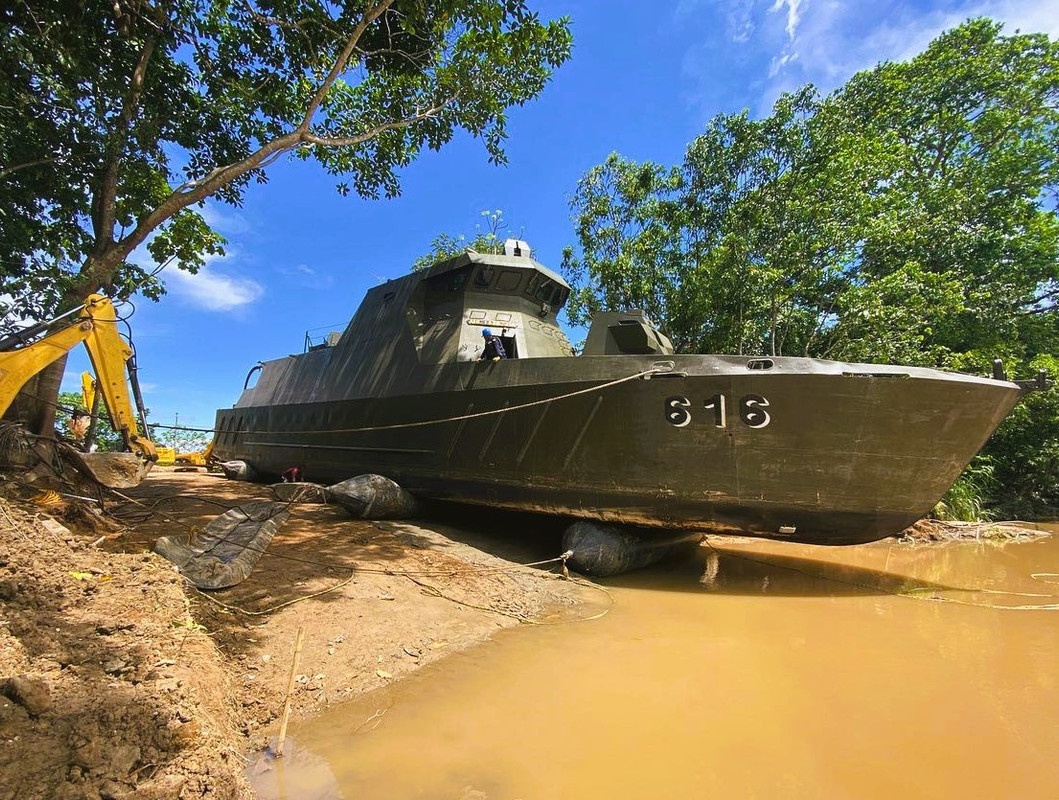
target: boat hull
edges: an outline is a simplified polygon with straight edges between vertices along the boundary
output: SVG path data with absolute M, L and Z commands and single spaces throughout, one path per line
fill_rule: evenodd
M 896 534 L 931 509 L 1017 401 L 1019 389 L 1012 383 L 934 371 L 798 359 L 754 359 L 714 356 L 603 356 L 419 366 L 402 375 L 393 375 L 371 396 L 349 396 L 338 370 L 281 372 L 258 391 L 247 391 L 235 408 L 218 411 L 215 453 L 223 459 L 243 459 L 268 476 L 299 465 L 309 480 L 331 482 L 369 471 L 384 475 L 420 496 L 652 527 L 723 532 L 819 544 L 857 544 Z

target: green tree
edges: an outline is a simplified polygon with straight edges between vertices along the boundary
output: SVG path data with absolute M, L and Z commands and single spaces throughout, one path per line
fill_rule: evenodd
M 781 97 L 768 117 L 754 121 L 745 113 L 716 116 L 689 146 L 680 167 L 634 163 L 615 154 L 583 176 L 572 199 L 579 247 L 569 249 L 563 264 L 576 290 L 571 310 L 577 321 L 596 308 L 644 307 L 683 349 L 908 361 L 945 367 L 986 368 L 994 354 L 1022 363 L 1030 354 L 1022 340 L 1034 317 L 1053 313 L 1059 293 L 1059 225 L 1055 213 L 1059 85 L 1059 46 L 1042 34 L 1002 36 L 999 24 L 979 18 L 946 33 L 908 63 L 884 64 L 855 76 L 846 86 L 821 101 L 810 86 Z
M 718 116 L 708 124 L 706 131 L 689 145 L 682 169 L 687 192 L 682 201 L 694 246 L 690 255 L 707 281 L 699 295 L 708 302 L 719 296 L 724 298 L 712 316 L 710 343 L 741 354 L 806 355 L 823 352 L 839 293 L 848 286 L 850 263 L 856 252 L 841 223 L 849 214 L 847 207 L 854 201 L 845 190 L 850 178 L 842 160 L 836 158 L 834 134 L 820 113 L 821 101 L 812 85 L 780 97 L 767 118 L 752 121 L 746 113 Z
M 180 426 L 168 426 L 152 425 L 152 438 L 155 444 L 171 447 L 179 454 L 204 451 L 213 438 L 213 434 Z
M 429 251 L 415 260 L 412 266 L 412 270 L 421 270 L 469 251 L 494 254 L 503 252 L 503 243 L 501 236 L 508 226 L 504 219 L 502 209 L 481 211 L 485 227 L 480 223 L 475 226 L 475 235 L 470 240 L 462 234 L 441 233 L 432 239 Z
M 237 206 L 250 182 L 266 180 L 266 166 L 285 155 L 315 160 L 336 177 L 339 191 L 369 198 L 399 193 L 399 171 L 426 149 L 440 149 L 461 129 L 482 140 L 489 159 L 502 163 L 508 109 L 536 97 L 570 53 L 571 37 L 567 20 L 542 21 L 524 0 L 342 0 L 338 2 L 255 0 L 17 0 L 0 7 L 0 222 L 0 290 L 18 298 L 17 313 L 43 319 L 100 289 L 120 299 L 137 291 L 156 300 L 164 290 L 155 265 L 172 264 L 193 272 L 224 245 L 197 210 L 208 197 Z M 44 397 L 57 395 L 61 364 L 37 390 Z
M 680 271 L 685 244 L 680 237 L 678 210 L 672 199 L 680 180 L 677 172 L 652 163 L 636 163 L 613 153 L 605 163 L 592 168 L 580 180 L 572 201 L 581 254 L 575 257 L 572 247 L 564 251 L 563 269 L 573 289 L 567 310 L 573 324 L 586 324 L 592 313 L 607 309 L 642 309 L 657 322 L 669 323 L 677 316 L 682 289 L 687 287 Z M 685 331 L 669 325 L 670 335 L 679 349 L 688 346 Z
M 1018 404 L 987 444 L 980 459 L 992 467 L 994 480 L 990 500 L 1008 518 L 1023 518 L 1033 516 L 1050 507 L 1052 515 L 1059 507 L 1059 390 L 1054 386 L 1048 391 L 1030 394 Z M 1053 381 L 1059 382 L 1059 357 L 1054 355 L 1059 336 L 1052 340 L 1052 354 L 1041 354 L 1030 360 L 1030 367 L 1047 371 Z
M 79 411 L 88 414 L 91 410 L 84 407 L 82 394 L 73 392 L 61 392 L 58 397 L 56 420 L 56 432 L 65 439 L 77 443 L 85 442 L 83 435 L 74 432 L 71 425 L 74 411 Z M 93 442 L 99 451 L 121 451 L 124 447 L 123 437 L 114 429 L 104 405 L 100 405 L 98 421 L 93 432 Z
M 881 336 L 921 343 L 933 366 L 980 367 L 997 354 L 1022 363 L 1028 358 L 1023 332 L 1036 316 L 1053 313 L 1059 293 L 1059 229 L 1054 202 L 1059 181 L 1059 45 L 1042 34 L 1002 35 L 999 23 L 977 18 L 941 35 L 923 53 L 905 63 L 886 63 L 857 75 L 830 99 L 824 112 L 841 132 L 840 157 L 851 159 L 870 151 L 871 159 L 861 159 L 865 179 L 851 186 L 861 197 L 862 213 L 847 221 L 861 248 L 856 285 L 866 289 L 843 298 L 842 319 L 852 324 L 837 332 L 839 354 L 858 357 L 872 352 L 863 345 Z M 871 331 L 878 280 L 898 299 L 929 296 L 921 311 L 899 320 L 884 315 Z
M 629 161 L 616 154 L 584 174 L 572 199 L 579 247 L 567 249 L 563 267 L 575 290 L 570 310 L 576 323 L 597 309 L 645 308 L 682 351 L 798 355 L 930 366 L 988 374 L 993 358 L 1002 357 L 1011 373 L 1029 378 L 1037 368 L 1056 369 L 1046 356 L 1059 351 L 1059 222 L 1056 215 L 1059 160 L 1059 45 L 1042 34 L 1003 35 L 999 23 L 977 18 L 945 33 L 907 63 L 881 63 L 822 100 L 810 86 L 781 97 L 767 117 L 755 121 L 746 113 L 717 115 L 688 147 L 682 164 L 673 167 Z M 1055 389 L 1024 402 L 986 449 L 994 481 L 966 481 L 1044 502 L 1059 502 Z
M 855 185 L 866 213 L 849 220 L 861 250 L 856 283 L 839 300 L 839 323 L 834 327 L 834 353 L 843 358 L 897 361 L 987 374 L 993 358 L 1002 357 L 1010 373 L 1029 377 L 1040 368 L 1059 378 L 1055 354 L 1059 349 L 1059 225 L 1054 206 L 1059 179 L 1059 44 L 1042 34 L 1001 35 L 1000 24 L 977 18 L 942 35 L 920 55 L 902 64 L 884 64 L 854 77 L 825 108 L 834 128 L 842 131 L 840 153 L 871 152 L 872 158 L 862 160 L 866 180 Z M 955 488 L 951 501 L 977 493 L 1010 514 L 1028 516 L 1043 505 L 1059 506 L 1059 392 L 1055 388 L 1026 397 L 1003 424 Z
M 818 96 L 811 86 L 781 97 L 768 118 L 753 121 L 746 112 L 712 118 L 703 134 L 688 145 L 683 163 L 675 167 L 633 162 L 614 154 L 583 177 L 572 200 L 580 248 L 566 250 L 563 268 L 575 288 L 570 312 L 575 322 L 584 323 L 589 314 L 602 308 L 641 308 L 662 325 L 680 351 L 808 354 L 819 344 L 821 330 L 833 312 L 838 291 L 845 285 L 845 269 L 853 245 L 840 235 L 838 215 L 821 213 L 821 206 L 828 194 L 841 201 L 840 174 L 830 163 L 831 138 L 820 133 Z

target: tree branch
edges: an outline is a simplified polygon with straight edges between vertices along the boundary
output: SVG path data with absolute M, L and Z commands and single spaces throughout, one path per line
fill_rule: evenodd
M 1039 314 L 1052 312 L 1059 308 L 1059 304 L 1053 304 L 1048 306 L 1026 310 L 1018 312 L 1019 316 L 1029 316 Z
M 42 159 L 28 162 L 10 167 L 0 169 L 0 180 L 1 180 L 18 171 L 36 166 L 55 163 L 61 160 L 57 157 Z
M 395 0 L 382 0 L 376 5 L 365 9 L 364 15 L 351 34 L 342 50 L 325 79 L 320 84 L 306 108 L 306 112 L 298 130 L 308 132 L 312 119 L 329 90 L 346 67 L 350 56 L 353 52 L 367 27 L 386 11 Z
M 296 22 L 291 22 L 266 15 L 254 8 L 248 0 L 242 0 L 242 4 L 246 10 L 253 18 L 267 26 L 295 31 L 308 43 L 311 43 L 311 38 L 305 33 L 304 26 L 311 20 L 303 19 Z M 326 26 L 322 26 L 330 33 L 335 34 L 335 31 Z
M 384 55 L 392 55 L 399 56 L 407 61 L 414 66 L 419 65 L 415 58 L 420 54 L 406 49 L 398 48 L 380 48 L 372 50 L 365 50 L 360 48 L 356 48 L 357 55 L 364 59 Z M 422 52 L 424 53 L 430 51 L 429 42 Z
M 124 100 L 119 121 L 108 148 L 107 159 L 96 195 L 93 199 L 92 220 L 95 243 L 92 255 L 97 258 L 102 256 L 113 241 L 113 231 L 117 190 L 121 159 L 136 110 L 143 93 L 147 68 L 157 43 L 157 34 L 153 31 L 145 41 L 131 77 L 129 89 Z
M 107 256 L 108 262 L 117 262 L 124 258 L 148 238 L 151 232 L 181 210 L 208 197 L 221 187 L 230 183 L 250 171 L 263 166 L 276 157 L 302 144 L 312 144 L 331 147 L 353 146 L 365 142 L 386 131 L 404 128 L 435 115 L 451 100 L 446 100 L 411 117 L 382 124 L 369 129 L 355 137 L 329 137 L 319 136 L 305 130 L 298 129 L 267 143 L 241 161 L 214 169 L 204 178 L 184 184 L 176 190 L 150 214 L 140 220 L 135 229 L 118 243 Z
M 107 263 L 116 263 L 122 260 L 137 247 L 145 241 L 152 231 L 180 211 L 206 198 L 222 187 L 230 183 L 246 173 L 259 167 L 267 160 L 295 147 L 302 141 L 302 134 L 295 131 L 270 141 L 245 158 L 235 163 L 216 168 L 203 178 L 183 185 L 174 191 L 155 209 L 146 216 L 140 219 L 135 229 L 114 246 L 106 256 Z
M 1042 307 L 1040 304 L 1048 300 L 1059 297 L 1059 287 L 1051 291 L 1045 292 L 1034 298 L 1029 304 L 1031 307 L 1020 310 L 1015 313 L 1021 316 L 1026 316 L 1051 312 L 1057 308 L 1057 303 L 1053 303 Z
M 380 124 L 352 137 L 334 137 L 322 136 L 308 132 L 302 134 L 301 140 L 308 144 L 330 147 L 343 147 L 354 146 L 374 138 L 384 132 L 406 128 L 416 123 L 435 116 L 455 98 L 450 98 L 441 103 L 409 117 Z

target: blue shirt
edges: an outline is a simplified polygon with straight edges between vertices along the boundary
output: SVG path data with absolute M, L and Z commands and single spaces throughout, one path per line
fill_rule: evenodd
M 492 335 L 487 339 L 480 360 L 485 360 L 497 357 L 503 359 L 507 358 L 505 350 L 499 336 Z

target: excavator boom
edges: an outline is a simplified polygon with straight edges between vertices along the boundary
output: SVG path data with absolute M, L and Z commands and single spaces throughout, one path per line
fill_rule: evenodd
M 117 332 L 117 316 L 110 299 L 94 293 L 85 302 L 75 322 L 32 343 L 0 352 L 0 414 L 6 413 L 18 392 L 29 379 L 81 343 L 85 345 L 97 377 L 96 382 L 116 431 L 120 433 L 134 458 L 129 460 L 129 454 L 98 453 L 81 455 L 83 462 L 102 484 L 116 488 L 125 488 L 139 483 L 157 458 L 155 446 L 145 434 L 138 430 L 134 404 L 124 372 L 134 352 Z M 21 337 L 15 335 L 0 342 L 0 348 L 21 343 Z

